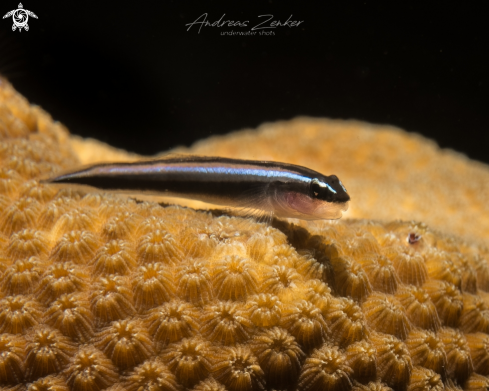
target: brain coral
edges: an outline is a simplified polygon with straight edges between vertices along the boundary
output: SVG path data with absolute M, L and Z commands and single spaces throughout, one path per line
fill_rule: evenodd
M 194 391 L 328 390 L 335 391 L 400 390 L 489 390 L 489 249 L 480 244 L 483 234 L 474 241 L 441 233 L 422 223 L 361 220 L 300 224 L 276 220 L 270 225 L 228 215 L 123 198 L 109 194 L 39 185 L 38 178 L 81 163 L 73 149 L 83 152 L 84 142 L 70 139 L 66 130 L 38 108 L 30 106 L 5 80 L 0 80 L 0 388 L 14 391 L 124 391 Z

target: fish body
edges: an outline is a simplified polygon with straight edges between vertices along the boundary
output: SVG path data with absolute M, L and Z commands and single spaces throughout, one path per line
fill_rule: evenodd
M 322 219 L 336 219 L 342 217 L 342 212 L 347 210 L 350 197 L 339 179 L 334 175 L 326 176 L 305 167 L 281 162 L 244 160 L 215 157 L 187 156 L 183 155 L 169 158 L 126 163 L 111 163 L 97 164 L 44 181 L 46 183 L 86 185 L 112 191 L 150 192 L 165 195 L 193 199 L 215 204 L 258 211 L 265 214 L 309 220 Z

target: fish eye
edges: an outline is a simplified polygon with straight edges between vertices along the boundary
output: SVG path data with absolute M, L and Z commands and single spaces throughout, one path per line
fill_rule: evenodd
M 311 181 L 311 190 L 314 197 L 318 197 L 318 196 L 320 192 L 321 187 L 318 180 L 316 178 Z

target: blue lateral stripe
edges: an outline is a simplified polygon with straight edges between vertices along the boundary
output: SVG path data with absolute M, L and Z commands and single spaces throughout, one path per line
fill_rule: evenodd
M 170 165 L 160 166 L 162 165 L 146 166 L 110 167 L 105 168 L 110 173 L 127 173 L 131 174 L 142 173 L 178 172 L 185 173 L 219 174 L 221 175 L 242 176 L 277 177 L 284 177 L 307 183 L 311 181 L 311 178 L 289 171 L 285 171 L 270 169 L 241 168 L 217 167 L 212 167 L 194 166 L 194 167 Z

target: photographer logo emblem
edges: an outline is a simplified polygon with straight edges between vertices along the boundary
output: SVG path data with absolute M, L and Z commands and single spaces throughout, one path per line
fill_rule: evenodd
M 14 31 L 18 28 L 20 33 L 23 27 L 27 31 L 30 29 L 27 23 L 30 16 L 37 19 L 38 17 L 31 11 L 24 9 L 22 3 L 19 3 L 18 8 L 7 13 L 3 16 L 3 20 L 8 17 L 11 16 L 13 20 L 12 31 Z

